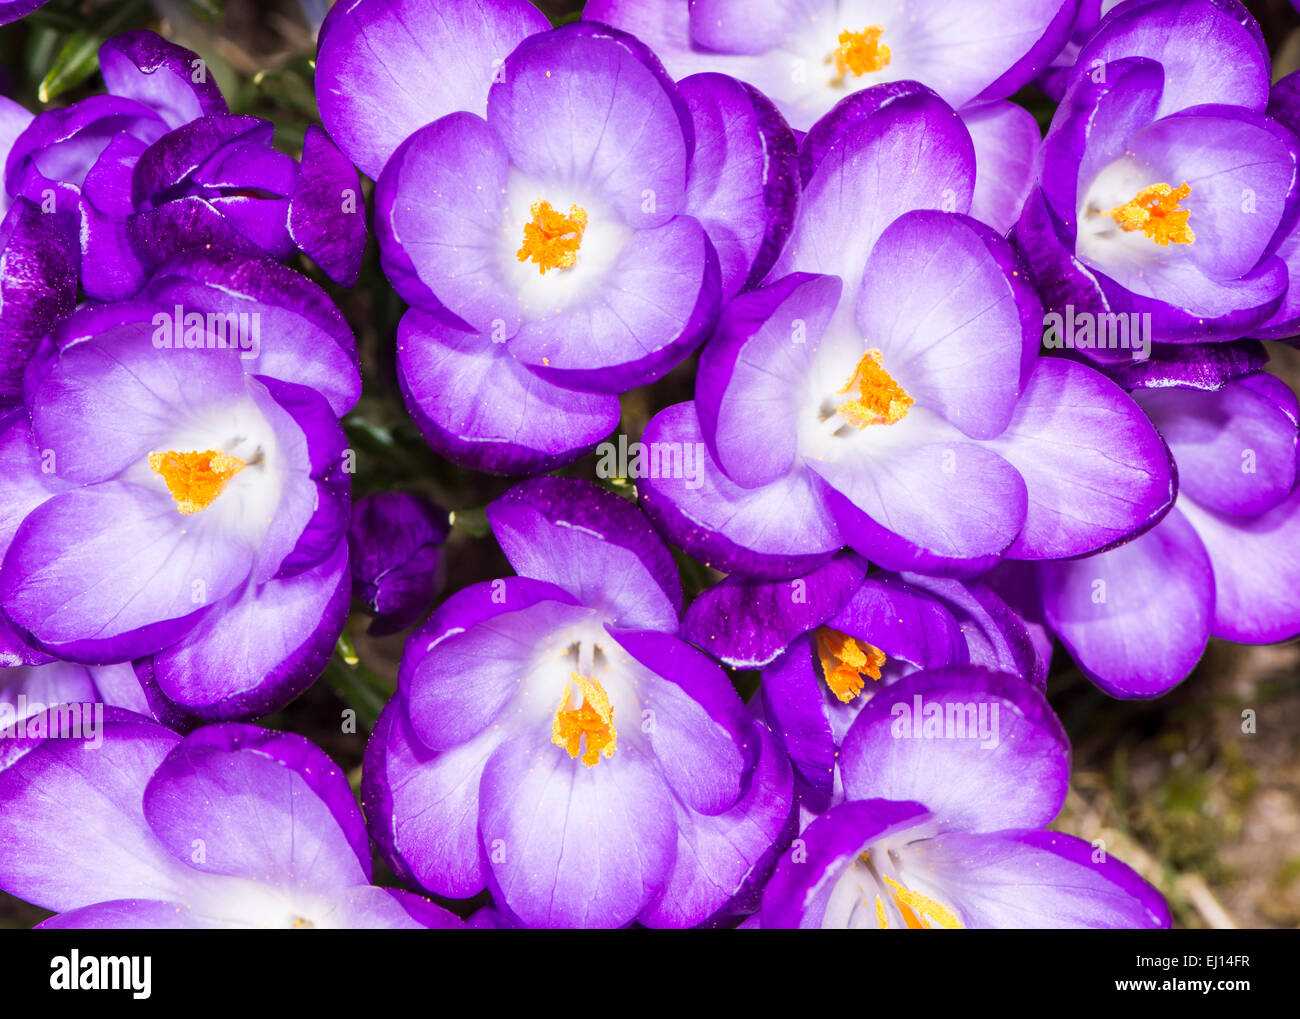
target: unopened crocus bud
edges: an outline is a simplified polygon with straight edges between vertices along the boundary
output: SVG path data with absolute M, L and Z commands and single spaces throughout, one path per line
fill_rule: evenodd
M 375 617 L 368 630 L 376 636 L 393 633 L 415 623 L 430 605 L 443 583 L 440 548 L 449 531 L 448 512 L 411 493 L 385 492 L 363 498 L 354 505 L 349 537 L 354 593 Z

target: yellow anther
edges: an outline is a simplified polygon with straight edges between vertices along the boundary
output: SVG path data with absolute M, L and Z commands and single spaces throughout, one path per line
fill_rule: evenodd
M 836 71 L 835 84 L 840 84 L 850 72 L 856 77 L 881 70 L 891 63 L 891 50 L 879 42 L 885 28 L 880 25 L 871 25 L 860 31 L 845 30 L 839 34 L 837 47 L 827 59 L 828 63 L 834 60 Z
M 876 647 L 829 627 L 821 627 L 815 632 L 816 648 L 827 685 L 841 702 L 849 703 L 861 693 L 864 687 L 863 673 L 875 681 L 881 678 L 881 669 L 887 660 L 885 654 Z
M 1158 183 L 1142 189 L 1132 200 L 1111 210 L 1109 214 L 1124 232 L 1142 231 L 1144 235 L 1160 246 L 1167 246 L 1171 243 L 1192 244 L 1196 236 L 1188 225 L 1190 210 L 1180 208 L 1179 203 L 1191 194 L 1190 186 L 1185 182 L 1176 189 L 1165 183 Z
M 588 220 L 586 210 L 573 204 L 568 215 L 558 212 L 545 200 L 537 200 L 529 207 L 533 219 L 525 224 L 523 242 L 516 256 L 519 262 L 535 261 L 542 275 L 552 269 L 568 269 L 574 266 Z
M 909 927 L 930 929 L 935 925 L 942 929 L 965 929 L 955 912 L 948 907 L 903 885 L 889 876 L 884 876 L 884 880 L 891 888 L 896 902 Z M 927 916 L 933 923 L 926 920 Z
M 607 694 L 599 682 L 591 678 L 570 672 L 571 682 L 566 683 L 564 694 L 556 713 L 553 724 L 552 743 L 567 750 L 571 758 L 578 759 L 580 752 L 583 765 L 590 767 L 597 763 L 601 755 L 611 758 L 615 750 L 617 735 L 613 720 L 613 710 Z M 577 707 L 570 707 L 574 694 L 575 683 L 582 703 Z
M 238 458 L 215 450 L 184 452 L 170 451 L 149 453 L 148 460 L 150 469 L 162 477 L 180 512 L 187 515 L 196 513 L 208 507 L 221 493 L 231 478 L 245 467 L 246 463 Z
M 877 348 L 867 351 L 858 363 L 853 374 L 839 393 L 848 394 L 856 387 L 859 397 L 846 401 L 835 409 L 858 430 L 877 424 L 894 424 L 903 419 L 915 401 L 882 367 L 882 354 Z

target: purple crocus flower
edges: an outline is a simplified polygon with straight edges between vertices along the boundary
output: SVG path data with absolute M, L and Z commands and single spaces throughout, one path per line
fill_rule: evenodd
M 716 662 L 677 637 L 682 589 L 672 556 L 633 505 L 590 483 L 547 477 L 520 484 L 487 508 L 494 533 L 519 575 L 468 587 L 444 602 L 408 642 L 399 675 L 399 691 L 377 723 L 364 766 L 363 799 L 376 841 L 398 876 L 437 894 L 463 899 L 488 887 L 508 921 L 528 926 L 620 927 L 636 920 L 651 926 L 695 926 L 740 910 L 767 874 L 777 840 L 791 818 L 791 772 L 772 735 L 754 721 Z
M 354 504 L 348 537 L 354 593 L 374 616 L 368 632 L 378 635 L 394 633 L 417 622 L 428 609 L 444 580 L 441 547 L 450 529 L 448 512 L 415 495 L 401 492 L 384 492 L 365 497 Z
M 952 106 L 1006 98 L 1033 79 L 1069 37 L 1079 0 L 975 0 L 957 5 L 944 0 L 776 0 L 757 5 L 745 0 L 588 0 L 582 16 L 632 32 L 654 49 L 675 78 L 703 71 L 721 71 L 748 82 L 767 93 L 795 129 L 807 130 L 847 95 L 877 85 L 913 79 L 931 87 Z
M 1138 407 L 1118 386 L 1079 363 L 1037 356 L 1043 321 L 1040 305 L 1010 247 L 988 227 L 960 213 L 969 207 L 974 166 L 969 136 L 947 105 L 923 87 L 906 83 L 857 92 L 810 132 L 800 150 L 806 183 L 800 219 L 766 286 L 732 300 L 701 357 L 694 402 L 669 408 L 652 419 L 641 440 L 653 451 L 695 450 L 705 466 L 693 480 L 674 470 L 651 471 L 640 487 L 647 513 L 684 550 L 723 571 L 770 577 L 797 576 L 847 544 L 884 569 L 974 577 L 1001 558 L 1036 559 L 1078 555 L 1122 541 L 1158 520 L 1174 495 L 1168 454 Z
M 9 635 L 40 654 L 88 664 L 134 660 L 143 681 L 183 711 L 209 720 L 256 716 L 283 704 L 315 680 L 327 660 L 346 615 L 350 591 L 345 535 L 349 517 L 345 441 L 339 420 L 360 394 L 354 341 L 342 317 L 319 288 L 298 274 L 265 259 L 248 259 L 217 250 L 188 252 L 165 262 L 139 301 L 82 307 L 46 342 L 27 371 L 25 407 L 4 417 L 0 445 L 5 553 L 0 572 L 0 602 Z
M 130 712 L 109 709 L 101 742 L 92 753 L 85 738 L 73 738 L 51 712 L 45 733 L 16 740 L 21 757 L 0 774 L 0 888 L 57 914 L 38 926 L 48 928 L 411 928 L 460 926 L 457 918 L 413 893 L 371 885 L 371 850 L 362 817 L 344 773 L 312 743 L 301 736 L 237 724 L 209 726 L 184 737 Z
M 1139 390 L 1132 394 L 1161 432 L 1177 462 L 1180 485 L 1176 505 L 1156 527 L 1120 548 L 1082 559 L 1037 564 L 1036 575 L 1046 620 L 1087 675 L 1105 691 L 1121 698 L 1158 696 L 1189 675 L 1211 636 L 1248 644 L 1272 643 L 1300 635 L 1300 611 L 1295 594 L 1300 585 L 1300 494 L 1296 490 L 1297 422 L 1300 412 L 1294 392 L 1276 377 L 1261 372 L 1230 381 L 1218 390 L 1169 387 Z
M 1042 690 L 1051 650 L 1000 597 L 981 583 L 876 572 L 868 575 L 866 564 L 853 552 L 845 552 L 800 577 L 775 582 L 731 576 L 695 598 L 684 618 L 681 635 L 735 668 L 762 668 L 761 711 L 790 758 L 800 785 L 801 805 L 825 804 L 840 791 L 839 748 L 850 725 L 875 692 L 921 669 L 970 664 L 1017 675 Z
M 589 0 L 582 16 L 629 31 L 652 48 L 675 79 L 706 72 L 722 72 L 744 81 L 767 94 L 795 130 L 806 131 L 848 95 L 879 84 L 915 80 L 931 88 L 958 110 L 975 144 L 978 172 L 970 213 L 1004 233 L 1015 223 L 1032 183 L 1033 161 L 1041 138 L 1036 122 L 1025 109 L 1005 100 L 1041 70 L 1066 40 L 1079 0 L 970 0 L 957 6 L 942 0 L 775 0 L 759 5 L 743 0 Z
M 398 328 L 398 369 L 408 407 L 433 448 L 458 463 L 500 473 L 538 473 L 572 460 L 613 430 L 620 417 L 616 394 L 659 378 L 691 352 L 712 330 L 721 300 L 762 279 L 778 254 L 799 200 L 793 136 L 771 104 L 756 90 L 720 74 L 701 75 L 675 86 L 648 48 L 620 31 L 584 22 L 546 31 L 541 14 L 524 2 L 447 3 L 442 0 L 362 0 L 337 6 L 322 30 L 317 79 L 322 120 L 343 151 L 376 180 L 376 226 L 385 270 L 399 293 L 413 306 Z
M 1283 124 L 1265 112 L 1269 97 L 1269 60 L 1254 22 L 1234 0 L 1154 0 L 1123 5 L 1112 12 L 1079 55 L 1066 96 L 1042 145 L 1039 185 L 1027 203 L 1015 233 L 1051 312 L 1103 320 L 1113 315 L 1132 316 L 1155 342 L 1182 343 L 1247 336 L 1274 316 L 1288 288 L 1288 269 L 1279 248 L 1297 220 L 1299 141 Z M 1128 357 L 1127 353 L 1085 345 L 1090 355 L 1102 361 Z M 1212 68 L 1201 57 L 1213 51 Z
M 1171 924 L 1163 896 L 1099 845 L 1045 829 L 1060 810 L 1068 790 L 1069 748 L 1065 733 L 1039 690 L 1019 678 L 968 665 L 921 671 L 877 693 L 866 704 L 845 737 L 840 758 L 846 799 L 812 821 L 782 856 L 762 898 L 761 926 L 775 928 L 1050 928 L 1066 927 L 1161 928 Z
M 81 283 L 88 297 L 112 301 L 135 295 L 157 265 L 169 255 L 196 246 L 218 246 L 284 260 L 300 248 L 336 281 L 349 286 L 357 280 L 366 235 L 357 174 L 317 126 L 307 129 L 302 165 L 271 147 L 273 125 L 260 118 L 232 115 L 200 57 L 143 29 L 111 38 L 99 49 L 100 68 L 109 93 L 38 114 L 12 144 L 3 176 L 7 194 L 26 198 L 53 217 L 81 252 Z

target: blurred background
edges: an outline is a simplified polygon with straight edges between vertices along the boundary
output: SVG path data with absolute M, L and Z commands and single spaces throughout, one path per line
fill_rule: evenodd
M 1300 642 L 1253 648 L 1213 642 L 1194 674 L 1167 696 L 1148 702 L 1119 702 L 1102 695 L 1058 649 L 1047 688 L 1075 748 L 1072 793 L 1055 827 L 1104 845 L 1167 894 L 1178 927 L 1300 927 Z M 35 110 L 64 104 L 99 90 L 95 53 L 103 39 L 127 29 L 150 28 L 203 56 L 235 112 L 254 114 L 275 122 L 277 146 L 298 156 L 306 126 L 318 120 L 312 85 L 315 32 L 330 0 L 54 0 L 19 23 L 0 28 L 0 92 Z M 449 591 L 511 572 L 487 529 L 482 507 L 510 486 L 508 481 L 455 468 L 431 454 L 404 413 L 394 374 L 392 340 L 403 306 L 381 274 L 372 238 L 360 284 L 343 292 L 305 261 L 299 266 L 336 298 L 361 343 L 365 395 L 346 423 L 358 460 L 354 499 L 374 491 L 400 489 L 423 494 L 453 513 L 453 531 L 444 549 Z M 326 675 L 305 696 L 262 723 L 311 737 L 347 769 L 356 787 L 368 728 L 394 685 L 405 633 L 376 640 L 366 635 L 367 617 L 355 612 Z M 1300 68 L 1300 19 L 1288 0 L 1247 0 L 1273 52 L 1275 79 Z M 655 411 L 691 397 L 693 360 L 658 383 L 624 396 L 622 429 L 633 441 Z M 0 927 L 29 927 L 48 914 L 0 893 Z M 1300 352 L 1271 343 L 1272 370 L 1300 389 Z M 699 590 L 721 576 L 679 556 L 688 593 Z M 577 17 L 581 2 L 533 0 L 557 23 Z M 1029 89 L 1017 98 L 1046 122 L 1052 106 Z M 595 480 L 595 459 L 587 458 L 562 472 Z M 357 712 L 356 732 L 346 732 L 341 719 L 345 707 Z M 753 693 L 755 674 L 733 676 L 743 694 Z M 1254 732 L 1242 732 L 1245 711 L 1254 712 Z M 392 881 L 380 866 L 377 880 Z

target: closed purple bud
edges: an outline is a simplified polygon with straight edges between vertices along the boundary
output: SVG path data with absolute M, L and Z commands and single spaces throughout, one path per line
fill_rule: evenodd
M 418 621 L 443 585 L 440 548 L 449 531 L 448 512 L 409 492 L 383 492 L 357 501 L 348 535 L 354 591 L 375 617 L 368 630 L 377 635 L 392 634 Z

